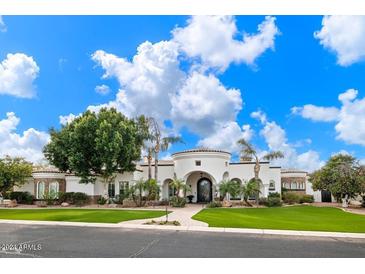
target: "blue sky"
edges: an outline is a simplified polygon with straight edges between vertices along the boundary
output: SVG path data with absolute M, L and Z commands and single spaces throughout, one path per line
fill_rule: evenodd
M 7 84 L 0 84 L 0 154 L 22 155 L 36 162 L 41 157 L 40 148 L 47 141 L 47 130 L 51 127 L 60 127 L 60 116 L 77 115 L 90 107 L 105 104 L 114 105 L 120 89 L 124 90 L 130 106 L 134 104 L 132 111 L 123 106 L 119 109 L 129 115 L 140 114 L 148 106 L 146 112 L 155 116 L 169 126 L 165 129 L 167 134 L 172 132 L 182 134 L 185 144 L 173 146 L 165 156 L 175 151 L 203 145 L 229 150 L 234 153 L 238 150 L 233 141 L 242 136 L 246 137 L 262 151 L 281 149 L 287 153 L 287 159 L 278 164 L 312 170 L 319 166 L 334 153 L 344 151 L 365 160 L 365 106 L 364 55 L 365 22 L 364 18 L 345 18 L 314 16 L 278 16 L 269 18 L 264 16 L 237 16 L 233 18 L 212 21 L 184 16 L 3 16 L 0 22 L 0 80 Z M 160 88 L 155 101 L 145 102 L 141 98 L 129 97 L 129 92 L 135 92 L 135 83 L 129 78 L 149 77 L 152 73 L 144 74 L 144 66 L 155 64 L 145 55 L 140 63 L 133 63 L 132 59 L 137 53 L 137 47 L 146 41 L 151 42 L 152 47 L 161 41 L 175 42 L 164 49 L 142 49 L 171 54 L 178 50 L 176 60 L 179 72 L 168 66 L 159 68 L 172 70 L 158 73 L 173 78 L 181 72 L 182 83 L 176 88 L 174 78 L 165 84 L 160 78 L 154 87 Z M 32 68 L 39 67 L 29 81 L 23 81 L 22 66 L 14 68 L 10 73 L 22 75 L 14 84 L 6 71 L 6 61 L 24 62 Z M 200 92 L 201 88 L 206 89 L 206 94 L 192 112 L 187 106 L 191 105 L 190 99 Z M 95 91 L 96 86 L 107 85 L 108 94 L 101 94 Z M 236 129 L 226 133 L 219 128 L 227 128 L 227 124 Z M 228 27 L 233 27 L 234 36 L 227 38 Z M 18 59 L 14 60 L 7 54 L 24 54 Z M 267 29 L 257 30 L 260 24 L 266 24 Z M 236 50 L 225 48 L 224 40 Z M 122 57 L 128 64 L 119 65 Z M 342 101 L 338 100 L 339 94 L 345 94 Z M 211 107 L 204 112 L 205 103 Z M 162 104 L 155 103 L 163 97 Z M 360 28 L 350 29 L 355 24 Z M 137 92 L 146 92 L 139 87 Z M 127 72 L 131 64 L 135 67 Z M 25 58 L 30 56 L 34 63 Z M 210 41 L 212 36 L 218 39 Z M 102 77 L 106 72 L 109 77 Z

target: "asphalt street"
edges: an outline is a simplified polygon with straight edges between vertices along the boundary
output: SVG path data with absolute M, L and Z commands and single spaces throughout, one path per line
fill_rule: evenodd
M 283 236 L 204 232 L 167 231 L 155 230 L 143 230 L 119 228 L 101 228 L 60 226 L 0 224 L 0 257 L 41 257 L 64 258 L 68 257 L 85 258 L 114 258 L 140 257 L 151 258 L 224 258 L 228 257 L 237 258 L 281 258 L 358 257 L 365 258 L 365 239 Z

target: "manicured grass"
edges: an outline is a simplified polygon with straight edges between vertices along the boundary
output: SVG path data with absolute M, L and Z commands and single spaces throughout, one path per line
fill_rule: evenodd
M 210 227 L 252 228 L 267 229 L 290 230 L 317 231 L 350 232 L 365 233 L 365 215 L 354 214 L 345 212 L 337 208 L 306 206 L 291 206 L 293 207 L 269 208 L 253 208 L 245 209 L 221 208 L 205 209 L 193 216 L 193 219 L 208 223 Z
M 166 211 L 138 210 L 123 210 L 101 209 L 0 209 L 0 219 L 19 220 L 27 220 L 50 221 L 84 222 L 103 223 L 117 223 L 130 220 L 160 217 L 164 215 Z

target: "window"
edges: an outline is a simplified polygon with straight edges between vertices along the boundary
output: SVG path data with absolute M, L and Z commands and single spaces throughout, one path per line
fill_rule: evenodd
M 274 180 L 270 180 L 269 187 L 269 191 L 275 191 L 275 181 Z
M 57 198 L 58 198 L 59 190 L 59 184 L 56 180 L 55 182 L 51 182 L 49 185 L 49 193 L 52 197 Z
M 112 198 L 115 197 L 115 184 L 113 183 L 109 183 L 108 186 L 108 197 Z
M 37 189 L 36 198 L 39 199 L 43 199 L 45 191 L 45 183 L 43 182 L 38 182 L 37 185 Z
M 196 166 L 201 166 L 201 161 L 200 160 L 196 160 L 195 163 Z
M 291 189 L 295 190 L 296 189 L 298 188 L 297 183 L 298 182 L 292 182 L 291 185 Z
M 123 197 L 127 196 L 129 191 L 129 182 L 127 181 L 123 181 L 119 182 L 119 195 Z
M 290 189 L 290 183 L 286 182 L 285 184 L 284 182 L 284 186 L 286 189 Z
M 168 187 L 168 196 L 169 198 L 174 196 L 175 194 L 175 188 L 169 184 Z

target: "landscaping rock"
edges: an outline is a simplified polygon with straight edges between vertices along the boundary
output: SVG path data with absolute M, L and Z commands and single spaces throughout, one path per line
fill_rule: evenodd
M 7 206 L 10 207 L 16 207 L 17 205 L 17 201 L 15 200 L 11 200 L 8 204 Z
M 223 201 L 222 206 L 225 207 L 232 207 L 233 206 L 232 202 L 228 201 L 224 200 L 226 201 Z
M 362 206 L 362 202 L 358 201 L 350 201 L 350 205 L 351 207 L 360 208 Z
M 64 203 L 61 203 L 61 207 L 69 207 L 70 205 L 70 204 L 66 202 L 62 202 Z
M 115 204 L 109 204 L 108 207 L 111 208 L 115 208 L 119 205 Z
M 123 202 L 123 207 L 134 207 L 136 206 L 135 202 L 131 199 L 124 199 Z

